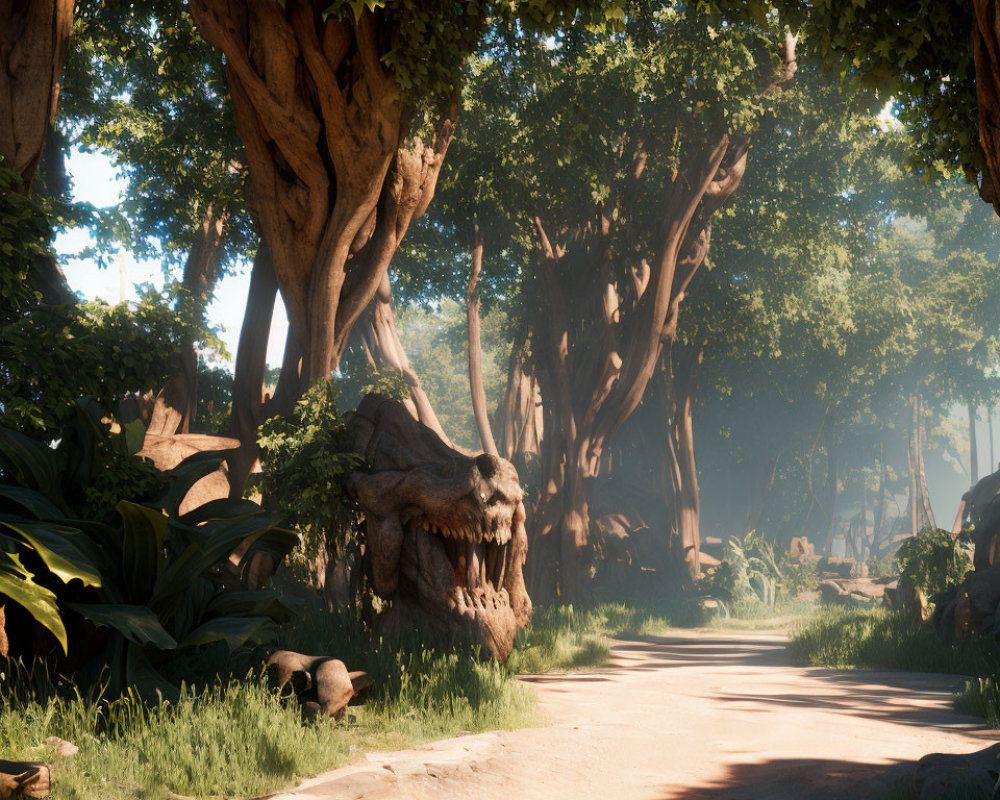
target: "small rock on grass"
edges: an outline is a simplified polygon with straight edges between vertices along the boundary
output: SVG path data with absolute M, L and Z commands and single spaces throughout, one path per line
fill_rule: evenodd
M 45 747 L 52 751 L 54 754 L 66 757 L 72 756 L 78 753 L 79 747 L 70 742 L 54 736 L 45 739 L 43 743 Z

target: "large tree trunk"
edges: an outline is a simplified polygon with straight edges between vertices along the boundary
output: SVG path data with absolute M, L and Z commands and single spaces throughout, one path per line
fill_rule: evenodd
M 530 461 L 540 457 L 543 428 L 543 410 L 537 378 L 530 370 L 528 338 L 522 337 L 512 348 L 505 391 L 500 405 L 500 449 L 503 457 L 512 462 L 522 475 Z
M 641 140 L 622 152 L 628 177 L 588 223 L 556 225 L 560 240 L 551 239 L 539 216 L 535 218 L 543 299 L 533 331 L 532 354 L 546 411 L 541 500 L 530 529 L 536 563 L 539 551 L 558 554 L 558 564 L 544 566 L 549 575 L 555 570 L 562 598 L 571 601 L 581 597 L 589 543 L 589 518 L 585 487 L 597 475 L 604 446 L 639 405 L 660 358 L 663 344 L 675 338 L 680 305 L 708 250 L 713 217 L 737 189 L 745 171 L 749 143 L 741 137 L 718 131 L 704 140 L 673 178 L 658 218 L 659 240 L 646 259 L 639 255 L 628 265 L 611 264 L 614 237 L 626 233 L 616 229 L 616 206 L 627 203 L 641 182 L 648 154 Z M 795 71 L 795 38 L 789 35 L 784 43 L 785 70 L 761 91 L 763 96 L 790 81 Z M 556 538 L 558 547 L 540 545 L 546 538 Z M 600 305 L 602 312 L 587 313 Z
M 930 504 L 923 450 L 924 429 L 923 401 L 918 392 L 911 397 L 911 422 L 909 435 L 907 456 L 909 479 L 907 510 L 910 536 L 915 535 L 924 528 L 936 528 L 936 524 Z
M 401 98 L 404 93 L 382 61 L 393 39 L 381 10 L 361 9 L 354 24 L 332 13 L 324 19 L 324 5 L 298 0 L 283 3 L 248 0 L 192 0 L 189 7 L 204 38 L 223 51 L 237 130 L 245 146 L 252 201 L 286 307 L 293 335 L 306 355 L 306 380 L 326 378 L 338 365 L 354 325 L 369 306 L 386 275 L 391 260 L 411 221 L 421 215 L 430 201 L 452 133 L 451 119 L 443 120 L 429 146 L 418 140 L 404 142 L 410 111 Z
M 482 373 L 480 302 L 477 286 L 478 278 L 482 267 L 483 237 L 477 224 L 474 228 L 470 274 L 467 286 L 466 299 L 467 303 L 468 357 L 471 399 L 479 437 L 485 452 L 494 455 L 499 455 L 499 450 L 494 439 L 489 419 Z
M 232 497 L 241 497 L 245 491 L 247 479 L 258 461 L 257 430 L 264 420 L 263 415 L 264 408 L 263 387 L 266 370 L 266 356 L 278 287 L 272 270 L 265 243 L 260 241 L 254 262 L 235 363 L 230 435 L 241 443 L 240 448 L 227 460 Z
M 0 0 L 0 165 L 13 171 L 22 182 L 15 190 L 27 196 L 44 151 L 47 137 L 54 122 L 62 74 L 73 24 L 75 0 Z M 75 299 L 54 257 L 37 257 L 32 264 L 29 279 L 46 304 L 73 303 Z
M 75 0 L 0 0 L 0 154 L 4 166 L 19 175 L 22 181 L 19 191 L 28 194 L 35 172 L 41 160 L 48 133 L 54 120 L 60 88 L 61 77 L 73 24 Z
M 196 233 L 184 267 L 178 310 L 189 330 L 181 343 L 173 373 L 156 397 L 148 433 L 167 437 L 176 433 L 188 434 L 196 413 L 197 403 L 197 374 L 198 360 L 195 345 L 194 331 L 202 325 L 206 308 L 219 276 L 222 252 L 221 244 L 224 227 L 228 219 L 228 212 L 210 203 Z

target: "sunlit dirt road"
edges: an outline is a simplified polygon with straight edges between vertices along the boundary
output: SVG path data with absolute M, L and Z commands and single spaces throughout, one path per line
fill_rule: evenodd
M 919 757 L 930 752 L 972 752 L 994 741 L 977 720 L 953 711 L 949 696 L 961 681 L 952 676 L 875 672 L 841 672 L 789 666 L 783 637 L 761 634 L 684 631 L 642 642 L 618 642 L 608 669 L 585 674 L 524 677 L 536 690 L 548 727 L 462 737 L 406 751 L 370 755 L 362 763 L 311 779 L 296 789 L 271 796 L 276 800 L 368 800 L 394 798 L 409 800 L 560 800 L 564 798 L 777 800 L 882 798 Z

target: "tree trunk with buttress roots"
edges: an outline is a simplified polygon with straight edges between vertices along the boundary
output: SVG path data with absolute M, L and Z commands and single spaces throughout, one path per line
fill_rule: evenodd
M 399 337 L 392 308 L 392 295 L 388 274 L 384 274 L 378 291 L 356 328 L 356 337 L 372 367 L 387 368 L 398 373 L 407 385 L 409 397 L 405 402 L 412 415 L 432 430 L 448 445 L 452 446 L 451 441 L 443 429 L 414 369 L 411 365 Z
M 34 176 L 42 158 L 48 136 L 55 118 L 63 70 L 73 25 L 75 0 L 0 0 L 0 165 L 14 172 L 22 182 L 13 190 L 25 195 L 29 194 Z M 32 265 L 30 280 L 47 304 L 75 302 L 75 298 L 55 260 L 50 257 L 38 257 Z
M 266 357 L 274 308 L 277 297 L 277 286 L 265 244 L 261 241 L 255 256 L 235 364 L 230 435 L 241 443 L 239 449 L 227 459 L 231 497 L 242 497 L 249 476 L 255 467 L 259 454 L 257 443 L 257 430 L 264 420 L 264 404 L 263 389 L 266 370 Z
M 181 343 L 172 375 L 157 395 L 147 432 L 154 435 L 169 436 L 178 433 L 188 433 L 196 412 L 197 402 L 197 375 L 198 359 L 192 330 L 203 321 L 206 308 L 219 276 L 222 253 L 221 244 L 224 228 L 228 220 L 228 212 L 209 204 L 195 235 L 183 272 L 178 310 L 190 330 Z
M 250 178 L 250 201 L 269 251 L 296 344 L 304 360 L 297 384 L 327 377 L 338 366 L 354 325 L 371 305 L 409 223 L 423 213 L 432 197 L 444 156 L 452 137 L 453 108 L 429 142 L 405 138 L 411 113 L 402 100 L 400 86 L 382 62 L 390 43 L 380 10 L 361 9 L 356 22 L 323 15 L 324 5 L 297 0 L 284 3 L 249 0 L 194 0 L 188 5 L 203 37 L 224 53 L 236 127 L 244 146 Z
M 720 131 L 687 160 L 668 188 L 660 214 L 661 234 L 655 250 L 628 267 L 629 279 L 613 278 L 626 272 L 610 262 L 611 242 L 616 235 L 614 205 L 634 195 L 649 157 L 641 138 L 622 157 L 630 159 L 628 176 L 608 208 L 599 208 L 592 223 L 558 230 L 560 238 L 553 238 L 539 216 L 534 221 L 540 256 L 540 294 L 544 304 L 532 333 L 533 362 L 545 408 L 543 431 L 541 496 L 531 520 L 532 557 L 528 577 L 533 595 L 552 597 L 555 582 L 562 600 L 582 599 L 587 568 L 590 524 L 586 486 L 597 474 L 604 445 L 639 405 L 660 356 L 663 342 L 675 338 L 679 306 L 708 249 L 713 216 L 736 191 L 744 173 L 749 144 L 744 138 Z M 790 82 L 795 71 L 795 37 L 788 35 L 784 46 L 785 70 L 761 91 L 766 94 Z M 586 321 L 579 317 L 594 306 L 601 309 Z
M 493 436 L 488 413 L 482 373 L 480 299 L 477 289 L 478 278 L 482 268 L 483 248 L 483 238 L 478 225 L 474 226 L 470 273 L 466 294 L 470 390 L 475 420 L 480 440 L 485 452 L 492 455 L 499 455 L 499 451 Z

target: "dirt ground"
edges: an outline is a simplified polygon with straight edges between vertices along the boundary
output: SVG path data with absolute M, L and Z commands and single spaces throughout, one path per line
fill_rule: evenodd
M 949 697 L 961 682 L 954 676 L 880 672 L 846 672 L 789 666 L 783 637 L 771 634 L 684 630 L 646 641 L 616 643 L 609 667 L 593 673 L 523 677 L 537 690 L 541 711 L 551 726 L 461 737 L 406 751 L 370 754 L 362 763 L 319 776 L 294 789 L 271 796 L 273 800 L 495 800 L 554 800 L 588 798 L 619 800 L 818 800 L 883 798 L 919 757 L 931 752 L 968 753 L 994 742 L 996 735 L 984 730 L 980 720 L 954 712 Z

